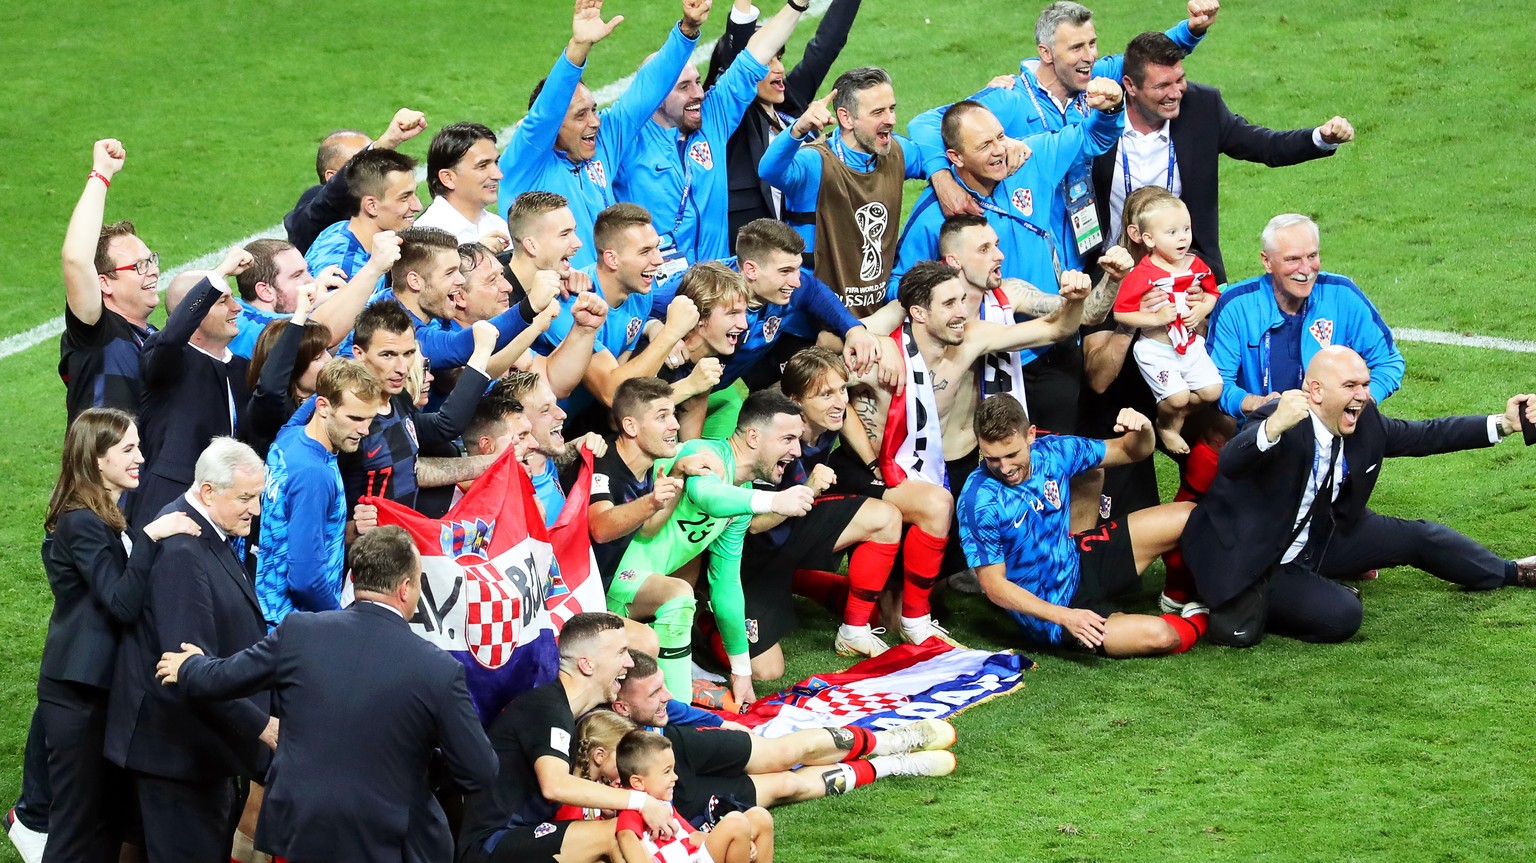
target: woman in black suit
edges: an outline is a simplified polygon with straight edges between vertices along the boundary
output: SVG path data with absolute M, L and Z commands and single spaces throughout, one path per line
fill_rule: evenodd
M 139 618 L 156 541 L 177 533 L 197 534 L 200 528 L 184 513 L 172 513 L 152 521 L 141 531 L 128 529 L 118 501 L 124 491 L 137 487 L 143 458 L 133 418 L 121 410 L 95 407 L 80 414 L 68 430 L 63 451 L 62 470 L 49 501 L 41 556 L 54 598 L 38 681 L 39 710 L 53 795 L 44 861 L 116 861 L 120 843 L 109 806 L 114 768 L 101 756 L 108 697 L 121 627 Z

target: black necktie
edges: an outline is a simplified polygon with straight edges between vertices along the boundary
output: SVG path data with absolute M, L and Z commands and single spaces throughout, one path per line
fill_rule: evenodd
M 1335 435 L 1330 442 L 1327 454 L 1327 463 L 1324 476 L 1309 510 L 1310 526 L 1308 540 L 1302 554 L 1314 561 L 1320 561 L 1333 527 L 1333 492 L 1335 485 L 1335 474 L 1342 437 Z

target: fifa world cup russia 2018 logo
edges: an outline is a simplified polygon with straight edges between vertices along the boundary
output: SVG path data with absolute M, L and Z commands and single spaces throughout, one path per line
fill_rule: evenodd
M 862 239 L 860 275 L 860 281 L 868 282 L 878 279 L 885 273 L 881 241 L 888 227 L 889 215 L 887 207 L 882 202 L 873 201 L 859 208 L 854 214 L 855 222 Z

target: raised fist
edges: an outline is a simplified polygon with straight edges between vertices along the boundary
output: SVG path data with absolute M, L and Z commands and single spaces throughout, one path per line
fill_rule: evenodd
M 391 269 L 401 256 L 401 240 L 395 231 L 382 231 L 376 234 L 371 244 L 371 255 L 369 263 L 377 265 L 386 270 Z
M 683 338 L 694 330 L 698 323 L 700 316 L 696 305 L 691 299 L 685 296 L 677 296 L 668 304 L 665 322 L 666 334 L 675 340 Z
M 1123 92 L 1120 84 L 1107 77 L 1099 77 L 1091 80 L 1086 91 L 1086 103 L 1090 108 L 1107 113 L 1111 113 L 1119 109 L 1123 99 Z
M 1187 5 L 1189 30 L 1196 35 L 1200 35 L 1206 32 L 1216 18 L 1220 8 L 1219 0 L 1189 0 Z
M 242 273 L 254 263 L 253 255 L 242 247 L 237 246 L 230 249 L 223 260 L 214 271 L 220 277 L 236 276 Z
M 688 377 L 706 390 L 712 390 L 721 380 L 723 373 L 723 365 L 720 359 L 716 357 L 707 357 L 699 360 Z
M 1082 300 L 1086 297 L 1092 286 L 1091 279 L 1087 274 L 1072 270 L 1068 270 L 1061 273 L 1059 281 L 1059 295 L 1065 300 L 1074 302 Z
M 814 501 L 815 494 L 810 486 L 804 485 L 800 485 L 774 493 L 772 498 L 771 511 L 775 514 L 787 517 L 797 517 L 806 515 L 811 511 Z
M 834 470 L 825 464 L 817 464 L 813 468 L 806 484 L 817 495 L 823 494 L 836 483 L 836 475 Z
M 377 139 L 376 146 L 385 149 L 394 149 L 415 137 L 427 128 L 427 122 L 422 112 L 402 107 L 394 116 L 385 130 Z
M 558 272 L 551 270 L 538 270 L 532 285 L 525 286 L 528 300 L 535 311 L 541 311 L 555 299 L 561 292 L 562 281 Z
M 1130 252 L 1121 246 L 1115 245 L 1106 249 L 1099 260 L 1099 265 L 1110 280 L 1117 282 L 1123 280 L 1135 264 Z
M 1296 425 L 1309 415 L 1309 401 L 1306 393 L 1298 388 L 1281 393 L 1278 405 L 1268 421 L 1270 425 L 1265 429 L 1270 433 L 1269 437 L 1276 438 L 1286 430 Z
M 571 308 L 575 326 L 582 327 L 595 330 L 601 326 L 609 312 L 609 308 L 606 302 L 594 292 L 589 291 L 577 294 Z
M 1333 145 L 1337 145 L 1353 141 L 1355 133 L 1352 125 L 1344 118 L 1340 116 L 1335 116 L 1318 128 L 1319 135 L 1324 142 Z
M 97 171 L 110 178 L 123 168 L 126 152 L 121 142 L 117 139 L 109 138 L 96 141 L 93 147 L 93 170 Z
M 1143 431 L 1152 427 L 1151 421 L 1144 415 L 1130 408 L 1124 408 L 1119 411 L 1113 428 L 1117 432 L 1122 433 Z

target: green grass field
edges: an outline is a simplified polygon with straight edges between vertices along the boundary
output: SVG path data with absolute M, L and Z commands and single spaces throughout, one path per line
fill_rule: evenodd
M 905 780 L 778 812 L 780 860 L 973 861 L 1351 860 L 1428 861 L 1523 859 L 1536 848 L 1531 720 L 1536 592 L 1464 593 L 1421 573 L 1396 569 L 1365 585 L 1366 626 L 1350 643 L 1323 648 L 1274 639 L 1247 653 L 1201 646 L 1181 658 L 1119 663 L 1046 653 L 1021 693 L 980 706 L 958 719 L 960 772 L 948 780 Z M 108 218 L 132 217 L 165 265 L 184 262 L 277 222 L 312 176 L 314 141 L 336 126 L 378 130 L 401 104 L 424 110 L 433 127 L 468 118 L 499 128 L 520 117 L 528 92 L 569 36 L 566 0 L 522 0 L 496 8 L 449 0 L 392 8 L 360 3 L 47 4 L 15 0 L 0 11 L 8 116 L 0 128 L 0 194 L 26 212 L 0 227 L 0 338 L 61 314 L 58 246 L 98 137 L 121 137 L 130 155 L 109 196 Z M 1536 262 L 1535 163 L 1527 119 L 1536 114 L 1536 72 L 1523 61 L 1532 32 L 1526 3 L 1233 3 L 1187 67 L 1193 79 L 1221 86 L 1232 109 L 1273 128 L 1307 127 L 1340 113 L 1355 123 L 1359 138 L 1332 159 L 1280 171 L 1228 162 L 1222 188 L 1224 253 L 1234 280 L 1258 272 L 1257 232 L 1275 212 L 1307 211 L 1323 224 L 1325 268 L 1354 277 L 1393 325 L 1526 339 L 1536 328 L 1527 275 Z M 43 510 L 56 470 L 64 404 L 53 341 L 0 361 L 0 656 L 0 802 L 13 800 L 50 599 L 37 554 Z M 839 68 L 873 62 L 893 71 L 904 115 L 961 97 L 1033 52 L 1032 24 L 1041 2 L 868 0 Z M 1496 449 L 1389 465 L 1373 501 L 1380 511 L 1450 522 L 1508 557 L 1533 553 L 1536 456 L 1509 442 Z M 1408 379 L 1386 409 L 1402 418 L 1494 411 L 1509 393 L 1536 388 L 1536 359 L 1530 354 L 1407 344 Z M 610 0 L 627 21 L 594 52 L 587 81 L 600 85 L 629 73 L 677 15 L 671 0 Z M 1164 29 L 1184 14 L 1180 3 L 1093 3 L 1105 54 L 1142 29 Z M 1008 646 L 1012 633 L 980 600 L 950 597 L 945 621 L 972 646 Z M 841 666 L 829 649 L 834 623 L 813 612 L 790 644 L 792 678 Z M 719 0 L 707 36 L 721 31 L 727 0 Z M 425 136 L 405 149 L 423 156 Z

